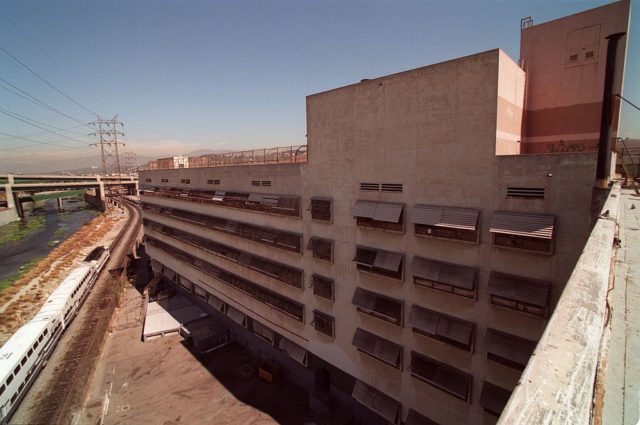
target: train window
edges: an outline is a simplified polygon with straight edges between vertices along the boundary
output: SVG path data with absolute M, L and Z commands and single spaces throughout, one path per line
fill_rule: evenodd
M 27 356 L 23 357 L 21 361 L 21 365 L 24 365 L 25 364 L 27 360 Z
M 33 346 L 34 351 L 38 346 L 39 345 L 38 341 L 36 341 Z
M 16 401 L 18 394 L 19 393 L 15 393 L 11 398 L 11 402 L 12 404 Z
M 3 394 L 6 387 L 3 383 L 1 386 L 0 384 L 0 397 Z
M 23 389 L 25 385 L 24 381 L 19 387 L 18 390 L 18 392 L 21 392 Z
M 21 368 L 21 365 L 17 365 L 14 370 L 13 373 L 13 374 L 17 376 L 17 375 Z
M 7 378 L 6 382 L 7 386 L 12 382 L 13 378 L 13 374 L 10 374 Z
M 40 335 L 39 339 L 38 337 L 38 342 L 41 342 L 43 339 L 44 335 Z
M 43 334 L 44 336 L 48 335 L 48 329 L 45 329 Z
M 27 354 L 28 358 L 29 357 L 33 354 L 33 348 L 30 348 Z

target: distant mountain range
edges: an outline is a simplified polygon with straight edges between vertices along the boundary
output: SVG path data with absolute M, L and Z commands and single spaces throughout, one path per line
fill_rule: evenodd
M 24 163 L 12 163 L 11 166 L 0 169 L 0 174 L 12 173 L 17 174 L 67 173 L 90 174 L 101 173 L 102 169 L 102 162 L 99 154 L 94 156 L 59 159 L 52 158 L 47 160 Z M 231 150 L 217 150 L 203 149 L 190 152 L 182 155 L 176 154 L 173 156 L 197 156 L 209 154 L 217 154 L 231 152 Z M 158 158 L 137 156 L 135 166 L 143 165 Z M 125 163 L 121 158 L 121 167 L 124 173 Z

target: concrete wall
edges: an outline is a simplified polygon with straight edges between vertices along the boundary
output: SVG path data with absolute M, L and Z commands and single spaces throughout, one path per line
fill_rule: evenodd
M 0 226 L 10 223 L 10 222 L 18 220 L 19 218 L 15 208 L 8 208 L 6 209 L 1 209 L 0 212 Z
M 629 0 L 624 0 L 570 16 L 524 29 L 521 34 L 521 64 L 527 75 L 525 152 L 575 152 L 595 150 L 598 143 L 607 51 L 607 35 L 629 31 Z M 619 52 L 616 68 L 617 75 L 613 93 L 621 93 L 627 37 L 623 37 L 619 42 Z M 613 126 L 617 129 L 617 112 Z M 588 52 L 594 52 L 590 58 Z M 615 131 L 612 138 L 618 135 Z
M 513 155 L 521 153 L 521 148 L 525 83 L 525 74 L 515 62 L 502 51 L 500 53 L 497 112 L 496 133 L 496 155 Z

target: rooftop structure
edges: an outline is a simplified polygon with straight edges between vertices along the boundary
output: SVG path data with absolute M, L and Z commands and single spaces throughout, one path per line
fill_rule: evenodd
M 330 411 L 336 403 L 352 407 L 354 414 L 368 424 L 495 424 L 542 334 L 587 241 L 603 197 L 593 185 L 607 186 L 614 163 L 609 142 L 617 136 L 617 116 L 601 122 L 597 116 L 609 103 L 592 99 L 610 99 L 621 86 L 626 38 L 618 38 L 614 49 L 606 39 L 610 32 L 627 32 L 629 4 L 628 0 L 544 24 L 529 26 L 522 31 L 522 66 L 497 49 L 307 96 L 307 154 L 259 164 L 244 159 L 238 166 L 207 160 L 197 167 L 154 167 L 139 172 L 146 244 L 155 271 L 226 320 L 241 343 L 283 366 L 289 378 L 308 390 L 317 404 Z M 565 54 L 577 29 L 597 27 L 597 48 L 587 43 L 578 64 Z M 598 132 L 572 124 L 589 107 L 599 110 L 585 120 L 597 119 Z M 572 100 L 553 88 L 567 85 L 568 80 L 581 95 Z M 543 116 L 552 107 L 561 118 L 551 127 Z M 563 149 L 568 141 L 583 148 Z M 576 74 L 593 76 L 576 80 Z

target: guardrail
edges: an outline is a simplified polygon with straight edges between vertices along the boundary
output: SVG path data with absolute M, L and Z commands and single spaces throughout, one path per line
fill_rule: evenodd
M 210 154 L 198 156 L 188 157 L 186 163 L 181 163 L 177 165 L 173 158 L 165 158 L 152 161 L 140 167 L 139 170 L 152 170 L 182 168 L 198 168 L 249 165 L 280 164 L 281 163 L 303 163 L 307 162 L 307 145 L 295 145 L 291 146 L 259 149 L 218 154 Z

